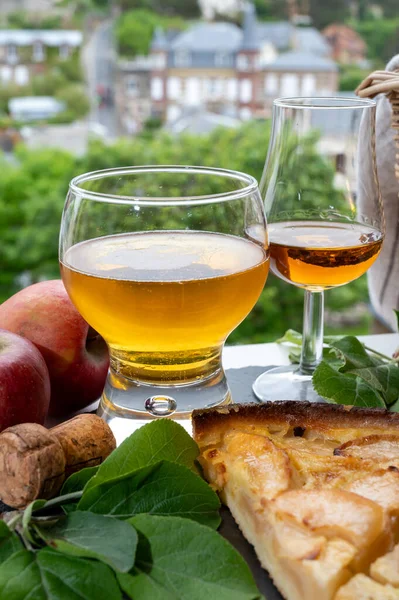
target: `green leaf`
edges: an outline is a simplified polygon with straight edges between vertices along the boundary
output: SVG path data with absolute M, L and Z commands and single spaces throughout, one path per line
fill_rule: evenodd
M 37 553 L 37 563 L 40 570 L 42 580 L 47 593 L 47 597 L 52 600 L 121 600 L 121 593 L 112 570 L 106 565 L 97 561 L 68 556 L 51 549 L 43 549 Z
M 313 375 L 313 385 L 317 393 L 332 402 L 339 404 L 351 405 L 363 407 L 385 407 L 385 403 L 379 393 L 373 389 L 360 378 L 353 375 L 341 373 L 323 360 L 316 369 Z
M 299 364 L 300 362 L 302 352 L 301 348 L 297 347 L 293 347 L 290 351 L 288 356 L 290 363 L 295 364 Z
M 118 574 L 118 580 L 125 593 L 134 600 L 256 600 L 260 596 L 248 566 L 240 555 L 227 541 L 214 531 L 190 520 L 173 517 L 165 517 L 146 515 L 140 515 L 131 520 L 139 533 L 139 542 L 135 566 L 129 574 Z
M 6 561 L 0 564 L 0 598 L 6 600 L 45 600 L 50 597 L 46 593 L 43 587 L 40 571 L 36 562 L 34 553 L 26 550 L 20 550 L 7 559 Z
M 169 419 L 164 419 L 153 421 L 137 430 L 122 443 L 100 466 L 96 475 L 87 483 L 87 490 L 101 483 L 130 473 L 143 467 L 154 464 L 162 460 L 166 460 L 184 465 L 194 470 L 194 462 L 199 454 L 198 446 L 182 426 Z
M 383 364 L 375 367 L 359 369 L 355 369 L 346 372 L 359 377 L 372 388 L 379 392 L 388 406 L 393 404 L 399 399 L 399 369 L 397 365 L 393 363 L 388 364 Z
M 68 478 L 64 483 L 60 492 L 60 495 L 68 494 L 73 492 L 82 491 L 90 479 L 97 473 L 99 468 L 97 465 L 93 467 L 89 467 L 82 469 L 68 477 Z
M 4 562 L 8 558 L 13 554 L 24 548 L 18 535 L 10 530 L 4 521 L 0 520 L 0 563 Z
M 302 334 L 292 329 L 288 329 L 282 337 L 276 340 L 276 343 L 286 343 L 301 347 L 302 345 Z
M 337 351 L 339 357 L 346 362 L 338 368 L 339 372 L 358 377 L 371 388 L 389 405 L 394 403 L 398 399 L 399 387 L 399 369 L 396 364 L 385 362 L 378 358 L 370 356 L 361 342 L 356 338 L 352 336 L 347 336 L 330 344 L 333 351 Z M 330 366 L 334 366 L 330 360 L 328 360 Z
M 62 519 L 59 523 L 47 530 L 45 527 L 41 528 L 41 535 L 49 545 L 66 554 L 83 557 L 95 558 L 108 564 L 113 568 L 125 572 L 129 571 L 133 566 L 137 543 L 137 534 L 133 527 L 128 523 L 109 517 L 88 512 L 75 511 L 68 516 Z
M 398 328 L 399 328 L 399 311 L 394 309 L 394 311 L 396 315 Z
M 46 500 L 42 499 L 38 499 L 30 503 L 24 511 L 23 513 L 22 522 L 23 534 L 29 541 L 33 542 L 33 539 L 30 533 L 29 528 L 30 522 L 32 517 L 32 513 L 36 510 L 39 510 L 45 506 Z
M 376 366 L 378 364 L 382 364 L 382 361 L 373 358 L 368 354 L 363 345 L 355 336 L 346 336 L 339 340 L 335 341 L 330 344 L 331 348 L 338 350 L 339 357 L 342 357 L 345 363 L 339 370 L 343 372 L 353 369 L 372 367 Z
M 217 528 L 220 523 L 220 518 L 219 514 L 220 502 L 217 495 L 204 480 L 182 465 L 177 464 L 166 461 L 162 461 L 154 465 L 147 466 L 119 479 L 106 482 L 85 491 L 83 496 L 78 505 L 79 509 L 121 518 L 126 518 L 143 513 L 179 516 L 194 520 L 210 527 Z
M 107 565 L 94 561 L 64 555 L 54 550 L 44 549 L 36 553 L 22 550 L 14 554 L 0 565 L 0 600 L 121 600 L 121 593 L 113 572 Z
M 395 403 L 390 406 L 389 410 L 392 412 L 399 412 L 399 398 Z

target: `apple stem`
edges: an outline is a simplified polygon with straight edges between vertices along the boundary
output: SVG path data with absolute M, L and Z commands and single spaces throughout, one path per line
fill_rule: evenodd
M 10 530 L 14 530 L 22 518 L 22 512 L 18 511 L 16 511 L 16 514 L 12 517 L 8 519 L 4 519 L 6 523 Z
M 68 504 L 80 499 L 83 494 L 83 490 L 76 492 L 74 492 L 56 497 L 47 501 L 45 505 L 37 511 L 39 512 L 48 508 L 52 506 L 57 506 L 61 504 Z

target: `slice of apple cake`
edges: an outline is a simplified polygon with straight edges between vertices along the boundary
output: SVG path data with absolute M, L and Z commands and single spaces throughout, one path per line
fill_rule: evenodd
M 336 405 L 293 402 L 275 402 L 261 405 L 232 405 L 193 413 L 194 436 L 200 448 L 200 460 L 205 476 L 227 505 L 245 537 L 254 547 L 262 566 L 268 570 L 276 585 L 286 600 L 399 600 L 398 550 L 392 548 L 399 539 L 399 415 L 380 410 L 350 408 Z

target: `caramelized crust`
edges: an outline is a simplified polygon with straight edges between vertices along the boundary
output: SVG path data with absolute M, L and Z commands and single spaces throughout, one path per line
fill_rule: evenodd
M 225 428 L 228 420 L 231 426 L 236 422 L 240 425 L 246 423 L 254 427 L 270 424 L 285 427 L 306 428 L 322 430 L 339 429 L 361 429 L 360 434 L 364 435 L 364 430 L 368 429 L 387 432 L 392 429 L 399 433 L 399 413 L 393 413 L 380 409 L 368 409 L 323 403 L 316 403 L 289 401 L 279 401 L 262 404 L 234 404 L 217 408 L 193 411 L 193 420 L 196 439 L 200 439 L 203 431 L 208 436 L 213 427 L 221 425 Z
M 269 572 L 286 600 L 347 600 L 398 598 L 397 581 L 391 574 L 397 555 L 388 554 L 399 539 L 399 414 L 334 405 L 293 402 L 275 402 L 266 404 L 232 405 L 193 413 L 194 436 L 200 448 L 200 460 L 206 478 L 219 492 L 248 541 L 253 544 L 261 563 Z

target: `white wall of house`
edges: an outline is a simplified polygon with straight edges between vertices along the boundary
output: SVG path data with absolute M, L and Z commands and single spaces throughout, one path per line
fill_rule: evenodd
M 252 89 L 252 81 L 249 79 L 242 79 L 240 82 L 240 101 L 246 103 L 251 101 L 252 97 L 253 90 Z
M 154 70 L 155 69 L 162 70 L 166 68 L 166 55 L 163 53 L 154 53 L 151 58 Z

